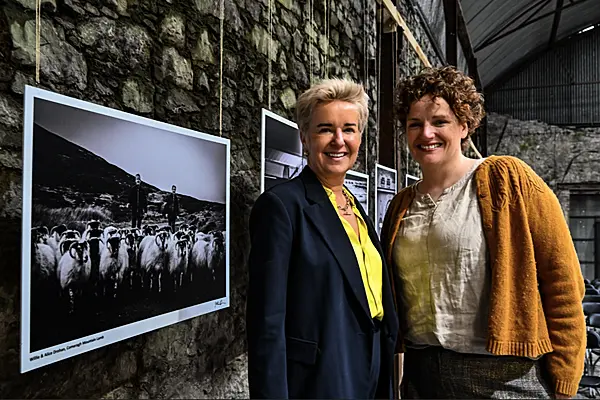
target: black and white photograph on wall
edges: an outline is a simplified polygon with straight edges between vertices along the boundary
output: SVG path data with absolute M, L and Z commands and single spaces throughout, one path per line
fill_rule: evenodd
M 101 347 L 229 306 L 229 226 L 230 140 L 141 117 L 26 85 L 24 117 L 23 216 L 22 261 L 21 373 Z
M 405 187 L 407 187 L 417 182 L 422 179 L 418 177 L 413 175 L 407 174 L 405 176 Z
M 356 199 L 361 205 L 367 215 L 369 215 L 368 206 L 368 198 L 369 188 L 368 175 L 358 172 L 352 170 L 348 170 L 346 174 L 344 184 L 350 191 L 354 195 Z
M 375 196 L 375 217 L 377 234 L 380 235 L 383 224 L 383 221 L 389 205 L 397 192 L 397 171 L 391 168 L 376 163 L 375 178 L 376 185 Z
M 262 109 L 261 140 L 261 193 L 266 190 L 280 183 L 282 183 L 299 176 L 306 164 L 306 159 L 303 155 L 302 145 L 299 134 L 297 124 L 266 109 Z

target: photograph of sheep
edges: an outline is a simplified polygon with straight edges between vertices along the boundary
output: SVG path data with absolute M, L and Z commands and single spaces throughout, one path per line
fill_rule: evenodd
M 391 168 L 376 163 L 375 168 L 375 180 L 376 184 L 375 193 L 375 217 L 377 234 L 380 235 L 383 224 L 383 221 L 389 205 L 397 192 L 397 171 Z
M 266 109 L 262 109 L 261 144 L 261 192 L 262 192 L 278 184 L 294 178 L 300 174 L 306 164 L 306 159 L 303 155 L 303 151 L 298 129 L 297 124 L 274 113 Z
M 343 184 L 350 190 L 350 192 L 354 195 L 356 199 L 361 205 L 367 215 L 369 214 L 368 207 L 368 194 L 369 192 L 368 175 L 358 172 L 352 170 L 348 170 Z
M 25 372 L 75 355 L 229 306 L 229 209 L 230 141 L 226 139 L 137 116 L 33 87 L 27 85 L 25 93 L 24 131 L 23 221 L 22 284 L 22 343 L 21 372 Z

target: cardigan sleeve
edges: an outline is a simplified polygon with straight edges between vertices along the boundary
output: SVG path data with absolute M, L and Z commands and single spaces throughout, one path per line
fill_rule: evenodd
M 545 356 L 547 368 L 552 378 L 555 393 L 570 396 L 576 395 L 579 382 L 583 373 L 586 344 L 586 325 L 581 303 L 585 292 L 583 279 L 577 255 L 567 223 L 556 195 L 532 169 L 523 163 L 525 177 L 521 179 L 521 185 L 527 210 L 527 217 L 533 242 L 538 276 L 539 290 L 550 339 L 554 351 Z

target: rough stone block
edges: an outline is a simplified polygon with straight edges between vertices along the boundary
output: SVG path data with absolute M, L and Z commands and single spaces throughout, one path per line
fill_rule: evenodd
M 288 87 L 288 88 L 284 89 L 280 97 L 280 99 L 284 107 L 289 110 L 293 108 L 295 106 L 296 102 L 296 96 L 294 90 Z
M 196 83 L 196 87 L 197 87 L 208 93 L 209 91 L 210 93 L 210 87 L 206 73 L 202 71 L 198 74 L 195 75 L 197 76 Z
M 277 0 L 279 3 L 287 9 L 290 10 L 292 9 L 292 5 L 293 1 L 291 0 Z
M 147 30 L 140 26 L 116 21 L 103 17 L 94 18 L 82 24 L 78 28 L 79 38 L 84 45 L 88 47 L 88 53 L 93 56 L 105 58 L 108 57 L 112 63 L 116 63 L 115 69 L 120 66 L 130 70 L 134 70 L 140 68 L 145 68 L 149 65 L 152 42 Z
M 190 61 L 180 55 L 176 49 L 171 47 L 168 47 L 163 50 L 162 60 L 162 64 L 160 68 L 157 68 L 157 78 L 161 80 L 168 80 L 180 87 L 189 90 L 193 89 L 193 71 Z
M 193 98 L 186 92 L 180 89 L 176 88 L 168 93 L 167 98 L 164 104 L 165 108 L 170 111 L 176 114 L 183 113 L 187 113 L 200 111 Z
M 208 33 L 205 29 L 198 37 L 196 45 L 192 54 L 192 58 L 194 62 L 198 63 L 202 63 L 215 64 L 215 59 L 213 53 L 213 47 L 209 39 Z
M 298 26 L 298 20 L 291 12 L 284 10 L 286 9 L 281 9 L 280 11 L 282 20 L 285 24 L 286 25 L 293 30 L 297 28 Z
M 130 78 L 123 84 L 122 93 L 122 97 L 124 105 L 140 113 L 151 113 L 154 109 L 153 102 L 154 104 L 154 87 L 147 85 L 135 78 Z
M 30 75 L 25 74 L 18 70 L 15 74 L 14 79 L 11 86 L 12 91 L 17 94 L 24 94 L 25 85 L 30 85 L 35 86 L 36 82 L 34 77 Z
M 271 43 L 270 50 L 270 57 L 271 61 L 276 61 L 278 53 L 280 47 L 280 43 L 274 38 L 270 38 L 269 32 L 263 28 L 255 25 L 250 35 L 250 40 L 253 44 L 256 49 L 265 56 L 269 56 L 269 43 Z
M 185 22 L 183 16 L 175 13 L 170 13 L 164 17 L 163 21 L 162 21 L 160 37 L 163 43 L 172 45 L 180 49 L 185 45 Z
M 53 13 L 55 12 L 57 7 L 56 2 L 56 0 L 42 0 L 41 5 L 43 11 L 45 11 Z M 31 10 L 35 10 L 36 8 L 36 0 L 16 0 L 17 2 L 27 9 Z

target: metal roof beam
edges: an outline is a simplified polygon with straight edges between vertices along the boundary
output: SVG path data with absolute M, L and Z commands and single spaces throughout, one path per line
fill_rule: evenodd
M 445 28 L 446 50 L 446 63 L 457 67 L 458 56 L 457 27 L 457 0 L 443 0 L 444 13 L 445 17 Z
M 515 17 L 511 19 L 508 23 L 500 27 L 493 32 L 484 39 L 481 45 L 475 50 L 478 51 L 480 47 L 485 46 L 490 40 L 494 40 L 497 36 L 501 34 L 512 25 L 532 10 L 537 7 L 538 9 L 533 12 L 529 17 L 529 19 L 536 14 L 552 0 L 538 0 L 537 2 L 531 5 L 527 8 L 521 12 Z
M 457 34 L 464 54 L 467 60 L 467 64 L 469 73 L 475 80 L 476 84 L 481 91 L 483 89 L 480 75 L 477 66 L 477 60 L 472 46 L 472 42 L 468 31 L 462 8 L 461 1 L 457 0 Z
M 556 5 L 556 14 L 554 15 L 554 19 L 548 47 L 551 47 L 556 40 L 558 29 L 560 22 L 563 6 L 564 0 L 557 0 Z
M 552 11 L 544 14 L 525 23 L 524 23 L 517 27 L 508 31 L 503 34 L 496 37 L 484 43 L 474 50 L 477 52 L 506 37 L 532 24 L 549 16 L 555 15 L 557 13 L 572 7 L 582 4 L 590 0 L 579 0 L 581 1 L 571 3 L 557 10 Z

